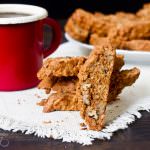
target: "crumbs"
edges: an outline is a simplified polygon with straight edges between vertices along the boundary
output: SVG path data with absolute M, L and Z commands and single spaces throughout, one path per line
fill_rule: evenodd
M 87 130 L 87 125 L 86 127 L 85 123 L 80 123 L 81 130 Z
M 46 120 L 42 122 L 44 124 L 51 124 L 52 122 L 51 120 Z M 55 123 L 59 124 L 65 122 L 62 120 L 59 121 L 57 120 L 57 121 L 55 121 Z M 54 123 L 54 122 L 53 123 Z
M 34 96 L 36 96 L 39 100 L 41 97 L 41 96 L 37 94 L 34 94 Z
M 26 102 L 26 100 L 24 99 L 17 99 L 17 104 L 20 105 Z
M 48 121 L 44 121 L 41 123 L 45 124 L 48 124 L 53 123 L 49 120 Z

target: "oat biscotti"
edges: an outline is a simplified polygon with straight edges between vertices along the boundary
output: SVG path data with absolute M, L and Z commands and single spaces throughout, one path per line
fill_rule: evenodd
M 50 58 L 45 61 L 41 69 L 38 73 L 38 75 L 37 75 L 40 80 L 44 79 L 45 77 L 56 76 L 54 77 L 71 76 L 76 76 L 78 74 L 79 70 L 79 69 L 84 63 L 86 59 L 86 57 L 64 57 L 60 58 Z
M 105 111 L 106 109 L 108 98 L 109 92 L 109 88 L 111 77 L 113 71 L 115 60 L 115 51 L 112 47 L 112 46 L 108 44 L 106 45 L 102 45 L 98 47 L 97 47 L 93 50 L 85 63 L 80 70 L 78 76 L 79 80 L 79 84 L 78 84 L 76 94 L 78 98 L 78 101 L 81 101 L 81 108 L 80 113 L 82 117 L 90 130 L 101 130 L 104 124 Z
M 148 51 L 149 53 L 150 49 L 150 40 L 132 40 L 130 41 L 123 41 L 121 44 L 121 48 L 124 49 L 131 50 L 144 51 Z
M 137 39 L 145 39 L 150 37 L 150 21 L 148 20 L 140 20 L 136 21 L 128 21 L 122 25 L 120 27 L 120 25 L 115 27 L 111 29 L 108 35 L 108 37 L 112 40 L 116 40 L 116 41 L 121 43 L 122 40 L 127 41 Z
M 125 87 L 130 86 L 137 80 L 140 74 L 140 70 L 138 68 L 134 68 L 129 70 L 124 70 L 114 73 L 116 74 L 112 73 L 115 75 L 112 75 L 110 86 L 108 100 L 108 102 L 111 102 L 117 99 L 117 97 Z
M 65 26 L 65 31 L 72 37 L 77 40 L 84 42 L 87 40 L 90 30 L 91 26 L 93 23 L 93 15 L 89 12 L 85 11 L 81 9 L 77 9 L 72 15 L 67 22 L 67 24 Z
M 76 77 L 62 77 L 58 79 L 56 83 L 52 86 L 51 91 L 52 89 L 52 95 L 51 93 L 47 100 L 43 100 L 39 103 L 38 104 L 42 106 L 43 106 L 43 112 L 49 112 L 58 110 L 65 111 L 70 110 L 68 111 L 79 110 L 77 99 L 75 99 L 76 90 L 76 86 L 78 82 L 78 78 Z
M 78 73 L 80 68 L 84 63 L 86 59 L 86 57 L 63 57 L 59 58 L 48 58 L 44 63 L 42 67 L 38 73 L 37 76 L 39 79 L 40 80 L 41 80 L 38 86 L 38 88 L 47 90 L 46 91 L 46 93 L 50 93 L 52 87 L 57 81 L 61 77 L 70 77 L 77 76 Z

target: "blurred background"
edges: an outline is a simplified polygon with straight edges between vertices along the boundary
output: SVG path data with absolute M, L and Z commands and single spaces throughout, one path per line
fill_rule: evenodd
M 68 17 L 76 8 L 83 8 L 86 10 L 93 11 L 100 11 L 104 13 L 113 13 L 117 11 L 135 12 L 136 11 L 140 8 L 141 8 L 144 3 L 149 2 L 150 2 L 150 0 L 0 0 L 0 3 L 14 3 L 31 4 L 41 6 L 47 9 L 49 13 L 49 17 L 50 16 L 56 19 L 64 19 Z
M 49 16 L 55 19 L 60 23 L 62 32 L 64 32 L 64 25 L 66 22 L 66 20 L 76 8 L 82 8 L 89 11 L 93 12 L 98 11 L 108 14 L 110 13 L 114 13 L 118 11 L 132 12 L 136 12 L 139 8 L 141 8 L 144 3 L 146 3 L 150 2 L 150 0 L 0 0 L 0 4 L 5 3 L 15 3 L 28 4 L 35 5 L 43 7 L 47 9 L 49 13 Z M 46 26 L 45 25 L 44 39 L 45 43 L 45 47 L 48 47 L 49 45 L 49 41 L 53 40 L 52 39 L 52 29 Z M 66 40 L 63 34 L 62 42 L 65 42 Z

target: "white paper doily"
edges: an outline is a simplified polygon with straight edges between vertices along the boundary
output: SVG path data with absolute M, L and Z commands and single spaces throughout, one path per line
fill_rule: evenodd
M 45 97 L 47 97 L 43 90 L 39 90 L 35 88 L 23 91 L 13 92 L 0 92 L 0 128 L 5 130 L 20 131 L 24 132 L 25 134 L 29 134 L 33 133 L 38 136 L 43 137 L 52 137 L 55 139 L 62 139 L 62 141 L 73 142 L 82 143 L 80 144 L 87 145 L 92 144 L 92 141 L 97 138 L 98 139 L 110 139 L 114 132 L 120 129 L 124 129 L 128 127 L 128 125 L 135 121 L 135 117 L 140 118 L 141 114 L 137 111 L 141 110 L 145 110 L 149 111 L 150 109 L 150 66 L 146 65 L 132 64 L 128 64 L 123 68 L 131 68 L 134 66 L 141 68 L 141 74 L 139 78 L 136 83 L 132 86 L 125 89 L 120 96 L 120 100 L 117 101 L 107 107 L 106 120 L 107 123 L 105 128 L 101 132 L 82 130 L 80 128 L 80 123 L 83 121 L 80 117 L 79 112 L 60 112 L 58 111 L 50 113 L 42 113 L 42 107 L 35 104 Z M 85 53 L 76 46 L 70 43 L 66 43 L 61 45 L 58 49 L 51 57 L 60 56 L 72 56 L 85 55 Z

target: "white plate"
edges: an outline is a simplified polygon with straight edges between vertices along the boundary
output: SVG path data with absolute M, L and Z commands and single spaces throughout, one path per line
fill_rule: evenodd
M 150 65 L 150 52 L 136 51 L 130 51 L 119 49 L 117 49 L 117 54 L 123 54 L 125 56 L 125 60 L 129 62 L 140 63 L 142 63 Z M 66 33 L 65 32 L 65 36 L 68 41 L 75 45 L 76 45 L 76 48 L 77 46 L 81 51 L 85 51 L 81 53 L 84 53 L 85 52 L 87 55 L 93 48 L 93 46 L 92 45 L 83 43 L 74 39 Z M 87 51 L 86 53 L 85 50 L 86 51 Z
M 84 48 L 91 49 L 89 50 L 93 49 L 93 46 L 89 44 L 83 43 L 74 39 L 67 33 L 65 33 L 65 38 L 69 41 L 77 44 Z

